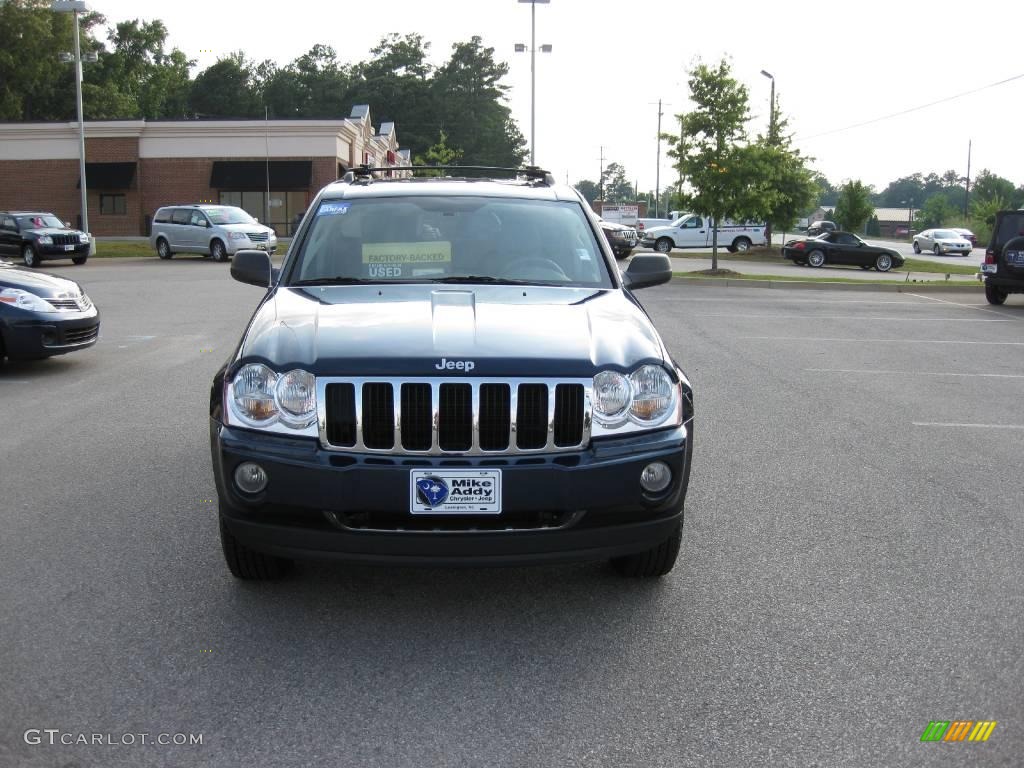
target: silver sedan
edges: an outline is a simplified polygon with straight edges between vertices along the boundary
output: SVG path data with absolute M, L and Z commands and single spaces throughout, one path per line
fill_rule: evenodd
M 913 241 L 913 251 L 918 254 L 925 250 L 930 250 L 936 255 L 956 254 L 961 255 L 969 255 L 973 247 L 971 242 L 956 232 L 946 229 L 928 229 L 914 236 Z

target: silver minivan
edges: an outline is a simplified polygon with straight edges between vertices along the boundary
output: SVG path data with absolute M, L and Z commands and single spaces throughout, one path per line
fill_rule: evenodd
M 208 255 L 215 261 L 225 261 L 239 250 L 264 250 L 272 254 L 277 248 L 277 238 L 274 229 L 261 224 L 244 210 L 233 206 L 204 204 L 159 207 L 153 219 L 149 242 L 161 259 L 169 259 L 176 253 L 195 253 Z

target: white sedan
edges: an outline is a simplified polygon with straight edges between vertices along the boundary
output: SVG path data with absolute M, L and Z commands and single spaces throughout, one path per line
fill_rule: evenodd
M 929 229 L 915 235 L 913 239 L 913 251 L 919 255 L 923 250 L 931 250 L 936 256 L 950 254 L 969 255 L 973 247 L 970 241 L 958 233 L 948 229 Z

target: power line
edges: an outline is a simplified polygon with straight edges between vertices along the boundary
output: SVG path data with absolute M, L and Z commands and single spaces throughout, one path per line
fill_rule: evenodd
M 807 140 L 855 129 L 861 127 L 928 108 L 940 104 L 964 97 L 984 90 L 1002 85 L 1019 79 L 1024 78 L 1024 72 L 1015 76 L 974 89 L 947 97 L 922 105 L 841 128 L 834 129 L 809 136 L 798 136 L 793 140 Z

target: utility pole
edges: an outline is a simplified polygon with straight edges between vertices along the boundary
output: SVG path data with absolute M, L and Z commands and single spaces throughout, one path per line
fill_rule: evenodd
M 600 145 L 600 160 L 599 183 L 599 198 L 602 202 L 602 209 L 603 207 L 603 202 L 604 198 L 603 191 L 603 145 Z
M 969 195 L 970 185 L 971 163 L 971 157 L 972 141 L 969 140 L 967 167 L 967 173 L 965 183 L 965 191 L 964 214 L 965 220 L 969 214 Z
M 660 98 L 658 102 L 657 127 L 657 149 L 656 172 L 656 184 L 655 193 L 656 199 L 655 218 L 660 217 L 660 153 L 661 119 L 663 114 L 662 109 L 662 101 Z

